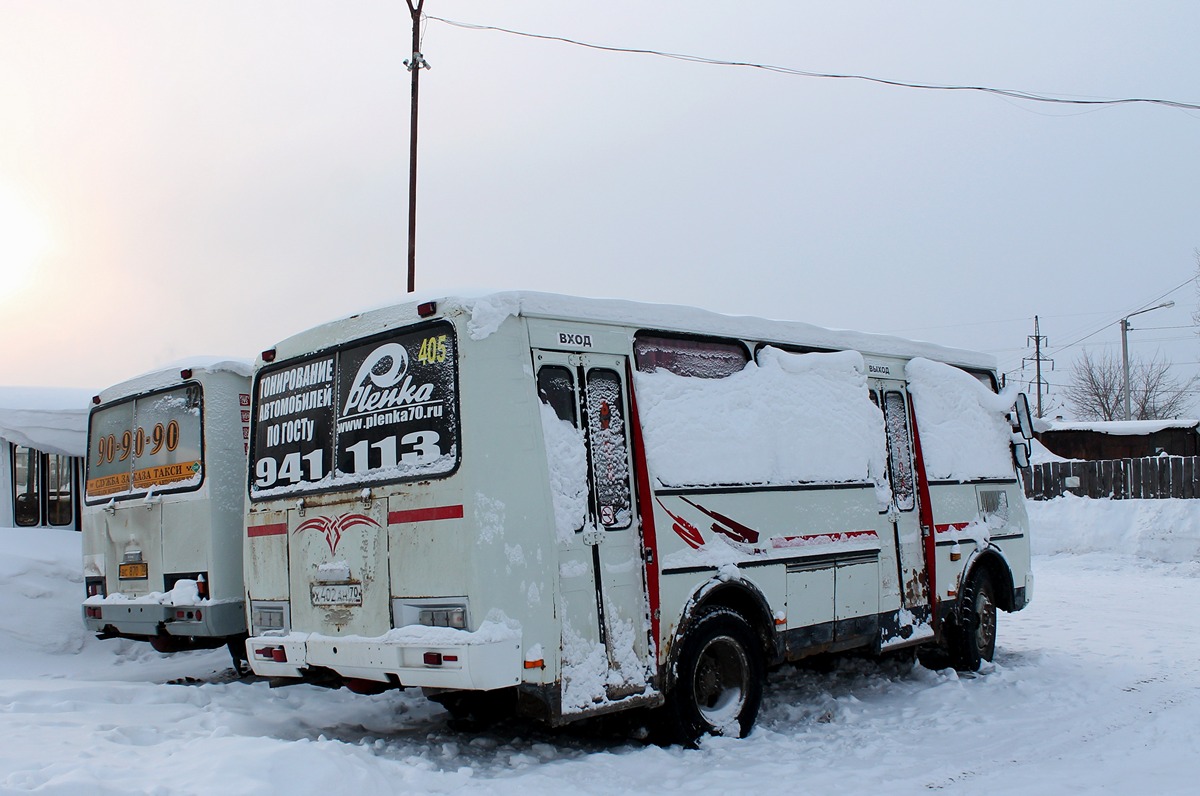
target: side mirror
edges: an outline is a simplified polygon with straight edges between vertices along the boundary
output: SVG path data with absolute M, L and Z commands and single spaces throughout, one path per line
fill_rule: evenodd
M 1013 455 L 1018 467 L 1024 469 L 1030 467 L 1030 446 L 1026 443 L 1019 443 L 1013 442 Z
M 1015 405 L 1015 411 L 1018 427 L 1021 434 L 1027 441 L 1034 437 L 1033 426 L 1027 397 L 1025 393 L 1018 393 Z

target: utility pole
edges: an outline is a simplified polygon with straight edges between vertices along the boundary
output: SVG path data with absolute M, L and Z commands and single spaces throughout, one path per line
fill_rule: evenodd
M 412 19 L 412 55 L 410 59 L 403 62 L 411 74 L 410 160 L 408 230 L 407 292 L 411 293 L 415 291 L 415 260 L 417 165 L 419 75 L 421 70 L 430 68 L 420 51 L 420 24 L 424 0 L 406 0 Z
M 1169 308 L 1174 306 L 1175 302 L 1171 300 L 1146 309 L 1140 310 L 1123 317 L 1119 321 L 1121 332 L 1124 401 L 1124 420 L 1131 420 L 1130 377 L 1130 371 L 1128 355 L 1128 333 L 1130 329 L 1129 318 L 1161 308 Z
M 1035 352 L 1033 357 L 1023 357 L 1023 363 L 1031 361 L 1035 363 L 1035 382 L 1037 390 L 1037 418 L 1043 418 L 1042 389 L 1045 383 L 1042 377 L 1042 362 L 1048 362 L 1053 370 L 1053 360 L 1042 356 L 1042 345 L 1048 345 L 1048 337 L 1040 335 L 1040 328 L 1039 317 L 1035 315 L 1035 325 L 1034 334 L 1027 336 L 1027 347 L 1031 341 L 1034 346 Z

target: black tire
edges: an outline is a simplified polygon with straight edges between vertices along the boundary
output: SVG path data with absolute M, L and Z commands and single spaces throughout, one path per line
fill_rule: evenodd
M 228 640 L 226 645 L 231 657 L 232 665 L 236 675 L 240 678 L 248 677 L 253 673 L 248 661 L 246 648 L 245 644 L 247 637 L 246 635 L 239 635 Z
M 994 655 L 997 633 L 997 608 L 992 580 L 985 570 L 979 568 L 970 575 L 961 593 L 957 620 L 951 629 L 948 648 L 952 665 L 959 671 L 977 671 L 983 661 L 991 661 Z
M 513 718 L 516 714 L 516 691 L 510 687 L 493 691 L 462 691 L 448 692 L 428 697 L 443 707 L 451 714 L 452 726 L 457 729 L 473 731 L 486 728 L 505 720 Z
M 761 642 L 745 618 L 730 608 L 714 607 L 705 610 L 694 619 L 684 634 L 675 667 L 675 675 L 662 710 L 667 740 L 693 747 L 703 735 L 748 735 L 754 725 L 761 703 L 765 673 L 764 655 Z

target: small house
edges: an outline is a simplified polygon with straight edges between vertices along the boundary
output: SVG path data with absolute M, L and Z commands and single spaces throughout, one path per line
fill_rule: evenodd
M 1171 420 L 1110 421 L 1077 422 L 1073 421 L 1039 421 L 1036 437 L 1051 453 L 1067 459 L 1088 460 L 1106 460 L 1149 457 L 1163 455 L 1190 457 L 1200 455 L 1200 419 L 1175 419 Z

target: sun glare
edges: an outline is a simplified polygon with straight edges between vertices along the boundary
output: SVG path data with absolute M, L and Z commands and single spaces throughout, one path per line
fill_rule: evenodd
M 46 225 L 42 219 L 28 207 L 14 191 L 0 183 L 0 301 L 10 297 L 31 281 L 36 266 L 47 249 L 48 237 Z

